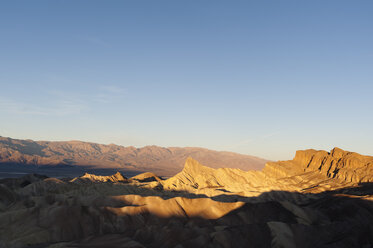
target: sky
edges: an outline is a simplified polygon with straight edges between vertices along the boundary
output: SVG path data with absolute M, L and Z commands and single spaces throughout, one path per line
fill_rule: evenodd
M 24 139 L 45 140 L 76 140 L 141 147 L 145 145 L 206 147 L 210 149 L 231 151 L 276 160 L 291 160 L 297 150 L 310 148 L 328 150 L 336 147 L 373 156 L 373 1 L 316 0 L 312 1 L 287 0 L 260 1 L 182 0 L 84 1 L 25 1 L 0 1 L 0 136 Z

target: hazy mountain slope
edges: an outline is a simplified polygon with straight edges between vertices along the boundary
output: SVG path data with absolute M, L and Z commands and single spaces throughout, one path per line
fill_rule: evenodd
M 213 168 L 232 167 L 244 170 L 255 170 L 262 169 L 267 161 L 263 159 L 251 156 L 228 152 L 222 152 L 214 151 L 202 148 L 181 148 L 173 147 L 167 148 L 155 146 L 147 146 L 142 148 L 126 147 L 111 144 L 107 145 L 77 141 L 57 142 L 42 141 L 22 140 L 0 137 L 0 163 L 12 163 L 32 165 L 49 165 L 47 166 L 58 165 L 89 166 L 97 168 L 116 168 L 126 170 L 132 170 L 142 172 L 149 171 L 164 175 L 171 175 L 175 174 L 181 170 L 185 161 L 188 157 L 192 157 L 204 164 Z

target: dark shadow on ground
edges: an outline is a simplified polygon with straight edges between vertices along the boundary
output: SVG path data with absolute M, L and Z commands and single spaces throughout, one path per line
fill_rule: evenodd
M 190 217 L 187 209 L 183 209 L 186 215 L 182 216 L 176 212 L 173 216 L 165 218 L 146 211 L 142 211 L 132 214 L 119 215 L 111 209 L 127 206 L 132 207 L 136 206 L 112 197 L 110 193 L 106 195 L 97 194 L 90 204 L 85 204 L 80 198 L 89 197 L 83 193 L 78 196 L 60 197 L 61 193 L 51 191 L 36 197 L 17 197 L 17 204 L 25 206 L 29 211 L 29 215 L 23 219 L 8 223 L 0 223 L 0 233 L 5 232 L 8 225 L 27 225 L 47 230 L 51 238 L 50 243 L 44 243 L 28 247 L 44 247 L 52 243 L 68 242 L 62 247 L 178 247 L 240 247 L 300 247 L 304 248 L 325 247 L 362 247 L 366 248 L 373 247 L 373 202 L 364 196 L 373 195 L 373 183 L 365 183 L 355 187 L 351 187 L 314 194 L 279 191 L 266 192 L 257 197 L 244 197 L 240 195 L 221 195 L 212 199 L 221 202 L 234 202 L 238 200 L 245 200 L 244 205 L 216 219 L 207 219 L 199 217 Z M 118 188 L 123 187 L 124 192 L 148 196 L 156 195 L 166 199 L 170 199 L 180 196 L 193 199 L 208 197 L 201 194 L 197 195 L 186 192 L 166 191 L 142 188 L 134 185 L 124 184 L 97 183 L 71 186 L 83 189 L 106 187 L 112 187 L 114 193 Z M 0 220 L 2 215 L 9 214 L 5 208 L 0 213 Z M 46 202 L 40 203 L 43 196 Z M 199 208 L 198 200 L 194 207 Z M 31 187 L 27 185 L 18 187 Z M 5 195 L 0 189 L 0 194 Z

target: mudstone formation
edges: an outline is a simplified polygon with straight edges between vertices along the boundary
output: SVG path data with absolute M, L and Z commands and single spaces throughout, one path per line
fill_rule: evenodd
M 268 162 L 262 171 L 243 171 L 239 169 L 225 168 L 214 169 L 203 165 L 191 158 L 187 158 L 183 170 L 174 176 L 164 180 L 152 173 L 144 173 L 128 179 L 120 173 L 109 176 L 99 176 L 88 174 L 73 179 L 49 178 L 38 175 L 28 175 L 22 178 L 12 179 L 1 179 L 0 184 L 0 247 L 179 247 L 362 247 L 373 247 L 373 172 L 373 158 L 335 148 L 331 152 L 311 150 L 298 151 L 294 159 L 290 161 Z

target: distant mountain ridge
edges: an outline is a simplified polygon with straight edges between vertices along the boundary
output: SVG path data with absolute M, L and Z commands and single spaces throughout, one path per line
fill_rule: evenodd
M 155 146 L 147 146 L 140 148 L 136 148 L 132 146 L 126 147 L 112 144 L 108 145 L 78 141 L 40 141 L 13 139 L 0 136 L 0 164 L 16 164 L 40 166 L 54 166 L 58 165 L 79 166 L 88 166 L 92 168 L 114 168 L 142 172 L 150 171 L 161 175 L 168 176 L 174 175 L 182 169 L 185 161 L 188 157 L 192 157 L 204 164 L 213 168 L 221 168 L 225 167 L 238 168 L 244 170 L 259 170 L 263 168 L 267 160 L 252 156 L 228 152 L 214 151 L 203 148 L 187 147 L 183 148 L 177 147 L 171 147 L 167 148 Z

